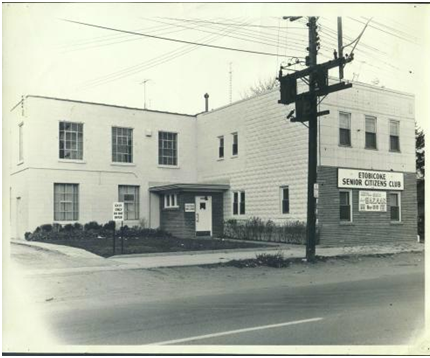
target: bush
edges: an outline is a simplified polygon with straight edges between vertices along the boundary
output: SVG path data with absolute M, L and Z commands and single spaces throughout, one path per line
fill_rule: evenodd
M 96 230 L 101 230 L 102 228 L 101 224 L 100 226 L 96 221 L 92 221 L 84 225 L 84 229 L 85 231 Z
M 82 225 L 79 223 L 75 223 L 73 226 L 74 230 L 78 230 L 82 231 L 83 229 L 83 225 Z
M 24 234 L 25 240 L 30 241 L 31 241 L 32 235 L 32 233 L 31 232 L 27 232 Z
M 306 240 L 306 223 L 298 221 L 292 222 L 286 222 L 282 224 L 276 224 L 271 220 L 264 221 L 260 218 L 254 217 L 247 220 L 243 220 L 239 221 L 234 219 L 227 220 L 224 224 L 224 236 L 229 238 L 246 240 L 267 241 L 290 243 L 304 244 Z M 319 236 L 317 230 L 317 242 Z
M 69 232 L 73 231 L 74 229 L 75 231 L 75 228 L 73 224 L 66 224 L 62 229 L 62 231 Z
M 53 230 L 53 225 L 49 224 L 43 224 L 45 225 L 41 225 L 40 228 L 41 231 L 49 232 Z
M 104 224 L 103 227 L 104 231 L 105 230 L 113 231 L 115 228 L 115 221 L 109 221 L 109 222 Z
M 256 258 L 259 265 L 267 266 L 277 268 L 286 267 L 290 266 L 288 261 L 284 256 L 282 252 L 279 252 L 275 254 L 265 254 L 265 253 L 256 255 Z

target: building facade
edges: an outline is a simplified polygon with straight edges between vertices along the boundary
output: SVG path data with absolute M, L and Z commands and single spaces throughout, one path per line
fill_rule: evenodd
M 145 224 L 153 228 L 160 227 L 180 237 L 207 236 L 221 236 L 224 219 L 244 220 L 255 217 L 280 223 L 287 221 L 306 221 L 308 131 L 302 123 L 290 123 L 285 116 L 293 107 L 278 104 L 279 92 L 275 90 L 214 110 L 192 116 L 179 114 L 27 95 L 12 112 L 10 137 L 12 138 L 10 200 L 12 237 L 18 237 L 42 224 L 97 221 L 103 223 L 112 219 L 112 202 L 125 202 L 125 225 Z M 328 109 L 331 114 L 319 118 L 317 219 L 320 230 L 320 243 L 326 245 L 407 241 L 416 241 L 417 212 L 415 168 L 414 99 L 411 95 L 354 82 L 353 88 L 332 94 L 321 103 L 320 110 Z

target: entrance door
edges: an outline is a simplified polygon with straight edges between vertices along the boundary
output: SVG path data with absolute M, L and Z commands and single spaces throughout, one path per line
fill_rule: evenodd
M 195 200 L 196 202 L 195 218 L 196 226 L 196 236 L 212 236 L 212 196 L 196 196 Z

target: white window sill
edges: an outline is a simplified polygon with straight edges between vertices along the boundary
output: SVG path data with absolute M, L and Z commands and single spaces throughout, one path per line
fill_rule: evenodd
M 179 209 L 179 206 L 174 206 L 170 207 L 164 207 L 163 210 L 175 210 Z
M 390 221 L 390 225 L 403 225 L 403 222 L 399 221 Z
M 70 159 L 59 159 L 58 162 L 61 163 L 71 163 L 82 164 L 86 164 L 86 161 L 82 160 Z
M 117 166 L 130 167 L 134 167 L 137 165 L 133 163 L 114 162 L 113 163 L 112 161 L 111 166 Z
M 218 158 L 217 161 L 224 161 L 224 158 Z
M 173 165 L 158 165 L 158 168 L 171 169 L 180 169 L 180 167 L 176 165 L 177 166 Z
M 238 158 L 238 155 L 233 155 L 232 154 L 231 159 Z

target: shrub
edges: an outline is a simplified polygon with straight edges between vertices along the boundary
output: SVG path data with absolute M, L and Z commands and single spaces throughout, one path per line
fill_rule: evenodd
M 113 231 L 115 228 L 115 221 L 109 221 L 109 222 L 104 224 L 103 227 L 104 231 L 105 230 Z
M 256 255 L 256 258 L 259 265 L 262 265 L 277 268 L 286 267 L 290 266 L 288 261 L 284 256 L 282 252 L 279 252 L 275 254 L 267 254 L 265 253 Z
M 73 224 L 67 224 L 63 227 L 62 231 L 69 232 L 73 231 L 75 229 Z
M 40 230 L 47 232 L 49 232 L 53 230 L 53 225 L 49 224 L 45 224 L 40 226 Z
M 30 241 L 31 241 L 32 237 L 33 234 L 30 232 L 25 232 L 24 236 L 25 238 L 25 240 Z
M 84 225 L 84 229 L 85 231 L 94 230 L 98 230 L 102 229 L 102 226 L 100 225 L 95 221 L 92 221 Z
M 243 220 L 239 221 L 234 219 L 227 220 L 224 224 L 224 236 L 229 238 L 262 241 L 270 241 L 301 244 L 305 243 L 306 237 L 306 223 L 297 221 L 295 222 L 286 222 L 282 224 L 276 224 L 271 220 L 263 221 L 261 218 L 253 217 L 247 220 Z
M 77 230 L 82 231 L 83 229 L 83 225 L 79 223 L 75 223 L 73 226 L 74 230 Z

